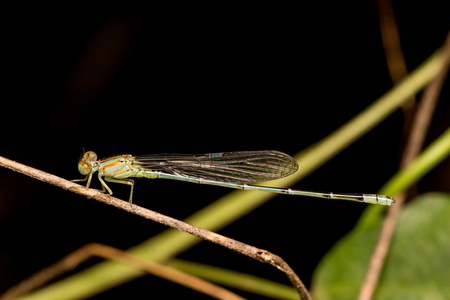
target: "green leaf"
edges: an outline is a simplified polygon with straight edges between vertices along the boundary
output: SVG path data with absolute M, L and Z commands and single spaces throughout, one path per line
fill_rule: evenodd
M 450 273 L 448 269 L 450 262 L 450 194 L 430 193 L 421 196 L 406 206 L 400 214 L 392 242 L 374 299 L 450 299 Z M 312 290 L 315 299 L 356 299 L 365 275 L 371 255 L 378 238 L 381 225 L 381 220 L 376 224 L 354 230 L 338 243 L 324 258 L 314 274 Z

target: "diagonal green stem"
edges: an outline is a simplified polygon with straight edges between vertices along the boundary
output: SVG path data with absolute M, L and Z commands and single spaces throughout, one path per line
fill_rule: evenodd
M 401 170 L 383 186 L 380 192 L 394 195 L 408 188 L 450 154 L 450 127 L 437 139 L 429 146 L 409 165 L 405 168 Z

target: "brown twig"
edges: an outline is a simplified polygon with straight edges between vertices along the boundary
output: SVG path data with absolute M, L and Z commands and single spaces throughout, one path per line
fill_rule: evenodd
M 302 300 L 312 298 L 303 283 L 286 262 L 280 257 L 262 249 L 257 248 L 235 240 L 204 229 L 192 225 L 136 205 L 131 206 L 129 202 L 104 194 L 96 190 L 88 189 L 83 186 L 59 177 L 13 161 L 0 156 L 0 165 L 15 171 L 39 180 L 96 200 L 106 204 L 111 205 L 129 212 L 179 230 L 186 232 L 203 239 L 220 245 L 257 260 L 272 265 L 284 273 L 289 279 L 291 283 L 298 292 Z
M 196 277 L 152 261 L 146 261 L 116 248 L 96 243 L 92 243 L 84 246 L 71 253 L 57 262 L 43 269 L 27 279 L 14 286 L 0 296 L 0 300 L 13 300 L 57 278 L 66 272 L 71 270 L 90 258 L 95 256 L 118 261 L 134 266 L 149 273 L 174 282 L 205 294 L 217 299 L 223 299 L 242 300 L 245 299 L 221 287 Z
M 426 133 L 429 127 L 439 94 L 447 74 L 450 61 L 450 33 L 449 33 L 443 46 L 444 61 L 441 70 L 435 78 L 425 90 L 423 94 L 412 124 L 412 127 L 407 142 L 400 166 L 402 168 L 408 165 L 419 154 L 425 139 Z M 396 204 L 388 210 L 380 235 L 377 245 L 371 259 L 369 268 L 359 294 L 359 300 L 368 300 L 372 298 L 379 279 L 394 231 L 396 222 L 402 206 L 406 198 L 406 191 L 396 196 Z
M 393 6 L 391 0 L 377 0 L 376 3 L 379 18 L 381 38 L 385 54 L 389 74 L 394 85 L 396 85 L 408 75 L 407 65 L 402 51 L 400 38 L 396 19 Z M 401 145 L 400 150 L 402 151 L 406 145 L 406 141 L 410 131 L 415 109 L 416 109 L 416 98 L 413 94 L 407 101 L 403 103 L 401 107 L 404 117 L 404 123 L 402 131 Z

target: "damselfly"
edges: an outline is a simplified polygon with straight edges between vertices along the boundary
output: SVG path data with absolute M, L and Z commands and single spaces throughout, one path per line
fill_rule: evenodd
M 160 178 L 178 180 L 201 184 L 206 184 L 238 189 L 262 191 L 284 194 L 353 201 L 391 206 L 396 201 L 388 196 L 373 194 L 341 193 L 329 193 L 252 185 L 255 183 L 277 179 L 288 176 L 296 172 L 298 168 L 297 162 L 290 156 L 284 153 L 276 151 L 251 151 L 212 153 L 196 155 L 184 154 L 162 154 L 135 156 L 127 154 L 112 157 L 97 161 L 97 154 L 91 150 L 85 153 L 78 163 L 78 168 L 81 174 L 86 175 L 85 179 L 78 179 L 73 181 L 87 181 L 86 187 L 89 187 L 94 173 L 98 171 L 98 178 L 102 186 L 102 191 L 112 195 L 112 191 L 104 181 L 131 185 L 129 202 L 132 203 L 134 180 L 129 177 Z

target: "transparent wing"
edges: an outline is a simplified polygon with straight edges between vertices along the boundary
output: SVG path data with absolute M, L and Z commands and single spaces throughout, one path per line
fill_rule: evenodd
M 185 177 L 225 182 L 229 182 L 247 184 L 278 179 L 292 174 L 298 170 L 298 163 L 290 156 L 281 152 L 269 150 L 270 151 L 252 151 L 232 152 L 212 153 L 196 155 L 184 154 L 162 154 L 138 156 L 135 157 L 135 163 L 139 165 L 144 169 L 150 171 L 160 171 Z

